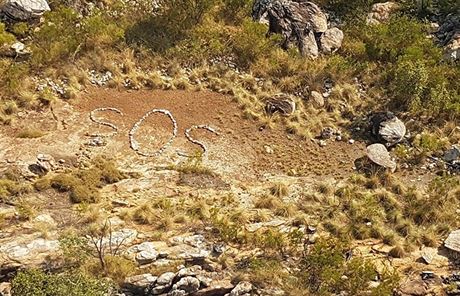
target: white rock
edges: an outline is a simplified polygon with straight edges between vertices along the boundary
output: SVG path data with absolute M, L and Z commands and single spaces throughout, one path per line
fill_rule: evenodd
M 243 281 L 243 282 L 238 283 L 238 284 L 229 294 L 229 296 L 241 296 L 247 294 L 248 294 L 253 291 L 253 286 L 251 283 Z
M 167 272 L 162 274 L 158 277 L 156 284 L 162 286 L 169 286 L 171 285 L 173 280 L 175 276 L 175 273 L 171 272 Z
M 375 25 L 388 21 L 390 18 L 391 14 L 398 10 L 400 6 L 397 3 L 389 1 L 391 2 L 379 3 L 377 3 L 372 6 L 372 9 L 367 18 L 367 23 L 371 25 Z
M 57 225 L 56 224 L 55 220 L 48 214 L 41 214 L 34 218 L 34 222 L 43 223 L 53 226 Z
M 343 31 L 337 28 L 331 28 L 324 32 L 320 39 L 321 49 L 323 53 L 328 54 L 334 53 L 336 51 L 342 46 L 343 38 L 344 40 L 344 35 Z
M 445 247 L 451 250 L 456 252 L 460 252 L 460 229 L 450 233 L 448 237 L 445 241 L 444 243 Z
M 181 278 L 177 283 L 176 282 L 173 286 L 172 291 L 177 290 L 181 290 L 185 292 L 186 294 L 184 295 L 187 295 L 195 292 L 199 290 L 200 285 L 200 281 L 196 278 L 191 276 Z
M 376 164 L 382 167 L 390 169 L 393 173 L 396 169 L 396 163 L 392 160 L 388 151 L 386 147 L 382 144 L 374 144 L 367 147 L 367 155 L 370 160 Z
M 125 283 L 124 285 L 132 289 L 137 290 L 140 292 L 147 288 L 152 284 L 156 282 L 157 278 L 157 277 L 149 273 L 145 274 L 143 274 L 130 277 L 129 277 L 125 279 Z

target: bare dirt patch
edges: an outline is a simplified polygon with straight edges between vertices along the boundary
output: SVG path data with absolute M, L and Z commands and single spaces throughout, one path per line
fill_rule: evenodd
M 328 175 L 340 178 L 352 172 L 353 162 L 357 157 L 364 155 L 364 146 L 359 144 L 352 145 L 342 142 L 331 142 L 329 146 L 321 148 L 316 143 L 287 133 L 282 127 L 261 130 L 255 121 L 243 119 L 238 104 L 229 97 L 210 92 L 172 91 L 123 91 L 108 89 L 91 89 L 88 94 L 74 103 L 75 109 L 86 115 L 92 110 L 101 107 L 114 107 L 123 112 L 124 116 L 109 112 L 99 114 L 103 118 L 119 126 L 120 132 L 113 140 L 118 142 L 118 149 L 129 150 L 127 134 L 132 125 L 151 109 L 167 109 L 172 113 L 177 122 L 179 129 L 178 137 L 168 150 L 192 153 L 200 148 L 186 140 L 184 130 L 194 125 L 205 124 L 215 127 L 220 131 L 220 137 L 205 131 L 194 131 L 194 137 L 203 141 L 209 148 L 209 154 L 206 163 L 221 172 L 256 177 L 264 173 L 288 173 L 305 176 Z M 168 140 L 172 133 L 172 124 L 166 117 L 158 114 L 148 118 L 139 130 L 138 140 L 142 148 L 150 152 L 156 151 Z M 93 126 L 93 130 L 109 133 L 110 128 Z M 265 146 L 271 147 L 274 153 L 266 153 Z

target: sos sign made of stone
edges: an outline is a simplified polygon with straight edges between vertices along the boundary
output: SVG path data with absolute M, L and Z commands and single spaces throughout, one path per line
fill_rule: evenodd
M 129 132 L 129 139 L 130 147 L 139 155 L 146 157 L 156 157 L 162 154 L 173 142 L 177 136 L 178 130 L 177 122 L 171 112 L 165 109 L 152 109 L 143 116 L 140 120 L 135 123 Z M 160 149 L 153 153 L 144 152 L 140 150 L 140 146 L 135 137 L 136 132 L 144 121 L 150 116 L 155 113 L 159 113 L 167 116 L 173 125 L 173 131 L 172 135 L 166 144 L 163 145 Z M 96 112 L 100 112 L 109 111 L 117 113 L 123 116 L 124 114 L 119 109 L 108 107 L 103 108 L 97 108 L 90 112 L 90 119 L 95 123 L 112 128 L 114 132 L 107 135 L 94 134 L 90 136 L 111 137 L 118 133 L 118 127 L 111 123 L 100 120 L 95 115 Z M 193 126 L 185 130 L 185 135 L 188 140 L 194 144 L 200 146 L 205 155 L 207 152 L 207 146 L 203 143 L 195 139 L 191 135 L 191 131 L 198 129 L 206 130 L 214 134 L 219 135 L 219 133 L 213 128 L 207 125 L 193 125 Z M 182 156 L 189 157 L 189 155 L 182 153 L 177 153 Z

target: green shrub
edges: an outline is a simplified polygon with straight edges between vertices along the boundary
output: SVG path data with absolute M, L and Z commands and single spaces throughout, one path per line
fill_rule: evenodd
M 17 39 L 13 35 L 7 32 L 6 31 L 6 27 L 4 23 L 0 22 L 0 49 L 3 45 L 8 44 L 13 42 Z
M 389 99 L 389 107 L 409 111 L 413 114 L 419 114 L 442 118 L 454 119 L 459 116 L 460 104 L 460 85 L 457 78 L 460 73 L 460 68 L 443 63 L 442 50 L 436 46 L 432 40 L 426 37 L 428 33 L 426 24 L 414 18 L 407 16 L 395 16 L 387 23 L 369 26 L 362 23 L 348 26 L 346 30 L 349 37 L 345 44 L 343 51 L 344 54 L 357 60 L 364 61 L 368 69 L 372 69 L 370 75 L 370 79 L 379 81 L 376 87 L 387 94 Z
M 355 257 L 347 262 L 344 255 L 348 248 L 347 244 L 334 240 L 323 240 L 317 242 L 314 246 L 312 250 L 303 257 L 300 266 L 300 271 L 297 275 L 309 292 L 315 295 L 328 295 L 341 293 L 345 292 L 350 295 L 360 295 L 366 293 L 371 289 L 371 294 L 378 295 L 388 295 L 392 294 L 392 290 L 397 286 L 398 280 L 394 275 L 384 274 L 381 279 L 385 286 L 370 289 L 367 284 L 371 281 L 374 280 L 377 274 L 374 267 L 371 263 Z
M 11 31 L 13 33 L 17 36 L 24 37 L 29 33 L 29 26 L 27 23 L 23 22 L 18 22 L 12 26 Z
M 100 200 L 100 196 L 98 190 L 93 187 L 88 187 L 85 185 L 78 185 L 74 187 L 73 187 L 71 191 L 70 192 L 70 198 L 73 203 L 95 203 L 99 201 Z
M 333 11 L 337 16 L 348 19 L 353 19 L 354 22 L 359 17 L 363 18 L 367 13 L 370 9 L 371 5 L 381 1 L 375 0 L 356 0 L 352 1 L 346 0 L 321 0 L 317 3 L 322 7 L 326 7 L 329 11 Z
M 80 20 L 77 12 L 71 8 L 59 6 L 52 11 L 45 14 L 46 22 L 32 35 L 33 41 L 31 48 L 33 52 L 31 62 L 32 66 L 39 67 L 49 65 L 62 64 L 65 60 L 73 59 L 80 53 L 97 48 L 103 48 L 108 45 L 110 45 L 123 38 L 124 30 L 118 26 L 116 22 L 109 17 L 109 14 L 96 12 L 91 16 Z
M 269 38 L 265 37 L 267 30 L 266 26 L 262 24 L 254 22 L 249 19 L 245 19 L 240 28 L 233 38 L 232 43 L 232 50 L 239 65 L 246 68 L 248 67 L 258 59 L 269 56 L 276 47 L 277 47 L 280 40 L 279 36 L 274 35 Z
M 0 81 L 0 91 L 3 90 L 5 94 L 11 95 L 15 96 L 22 85 L 25 79 L 29 74 L 30 69 L 28 65 L 24 63 L 19 63 L 12 61 L 2 61 L 0 58 L 0 77 L 3 77 Z M 5 104 L 0 101 L 0 109 L 1 109 L 5 109 Z M 7 110 L 3 110 L 4 114 L 14 113 L 16 112 L 8 112 Z M 2 110 L 0 110 L 1 114 Z
M 228 45 L 228 41 L 231 39 L 229 29 L 222 23 L 214 21 L 212 18 L 205 18 L 202 23 L 190 30 L 188 38 L 180 42 L 174 47 L 168 50 L 167 55 L 168 57 L 175 58 L 188 63 L 200 63 L 212 58 L 220 56 L 225 56 L 230 53 L 231 49 Z
M 245 17 L 250 16 L 252 7 L 253 1 L 249 0 L 223 0 L 220 9 L 220 18 L 225 20 L 227 23 L 237 25 L 241 23 Z
M 85 263 L 87 259 L 91 257 L 91 251 L 90 246 L 88 242 L 88 239 L 83 236 L 73 233 L 69 232 L 64 234 L 59 238 L 59 242 L 61 250 L 62 250 L 65 262 L 69 266 L 73 266 L 78 267 Z
M 52 187 L 62 192 L 69 192 L 69 195 L 72 202 L 77 203 L 95 203 L 100 200 L 99 189 L 107 184 L 112 184 L 126 178 L 126 174 L 117 169 L 115 163 L 102 157 L 97 157 L 92 162 L 93 166 L 88 169 L 75 170 L 70 173 L 65 173 L 59 174 L 53 177 L 50 182 L 51 186 Z
M 144 46 L 156 52 L 164 52 L 172 48 L 185 39 L 193 28 L 200 23 L 207 12 L 212 8 L 216 6 L 216 0 L 170 0 L 161 3 L 159 11 L 154 15 L 147 15 L 140 21 L 135 23 L 126 30 L 126 38 L 129 44 L 135 44 Z
M 410 14 L 415 15 L 421 18 L 425 18 L 428 16 L 437 14 L 438 12 L 442 15 L 446 15 L 450 13 L 456 13 L 460 12 L 460 2 L 456 0 L 402 0 L 403 7 L 406 13 Z
M 75 187 L 79 182 L 79 180 L 75 177 L 71 175 L 62 173 L 57 175 L 51 179 L 51 186 L 56 189 L 62 192 L 66 192 L 69 191 Z
M 89 295 L 100 296 L 105 296 L 110 290 L 110 286 L 108 282 L 92 278 L 79 272 L 69 272 L 61 274 L 47 274 L 39 270 L 28 270 L 19 272 L 13 280 L 12 283 L 12 295 L 23 296 L 47 296 L 51 295 L 56 296 L 85 296 Z

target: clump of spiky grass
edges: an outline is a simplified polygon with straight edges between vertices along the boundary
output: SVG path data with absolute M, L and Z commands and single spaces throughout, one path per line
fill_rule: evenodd
M 270 189 L 270 194 L 279 198 L 281 198 L 286 197 L 289 193 L 289 189 L 287 185 L 283 183 L 279 182 L 274 184 L 273 185 Z
M 43 131 L 39 129 L 35 128 L 26 128 L 18 132 L 17 136 L 18 138 L 31 139 L 43 137 L 46 133 Z
M 402 246 L 397 245 L 390 250 L 389 255 L 390 256 L 394 258 L 402 258 L 406 256 L 406 252 Z

